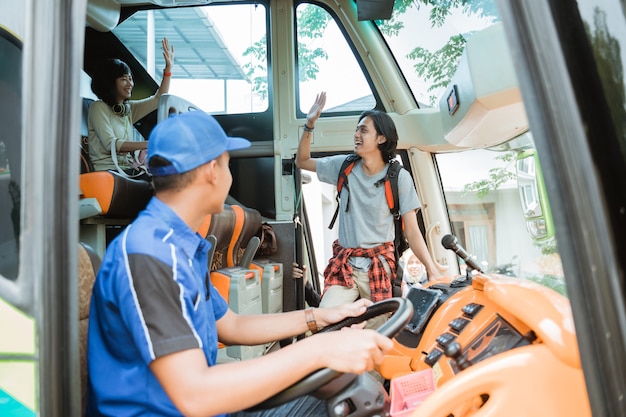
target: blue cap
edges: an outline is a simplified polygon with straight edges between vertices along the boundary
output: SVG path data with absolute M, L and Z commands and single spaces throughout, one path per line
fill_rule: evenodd
M 148 161 L 156 155 L 169 161 L 172 165 L 153 167 L 149 165 L 150 171 L 153 176 L 165 176 L 187 172 L 211 161 L 227 151 L 247 148 L 252 144 L 246 139 L 242 138 L 228 137 L 215 118 L 200 110 L 196 110 L 172 116 L 156 125 L 149 136 L 148 145 Z

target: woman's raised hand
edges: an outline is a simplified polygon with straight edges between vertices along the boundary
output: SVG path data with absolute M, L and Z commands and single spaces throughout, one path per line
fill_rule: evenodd
M 163 56 L 165 60 L 165 66 L 164 71 L 167 72 L 171 72 L 171 68 L 173 64 L 174 56 L 174 47 L 169 45 L 169 42 L 167 38 L 163 38 L 162 41 Z

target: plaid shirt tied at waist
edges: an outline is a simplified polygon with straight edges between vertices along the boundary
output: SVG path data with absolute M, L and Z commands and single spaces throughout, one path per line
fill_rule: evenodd
M 324 285 L 325 290 L 331 286 L 335 285 L 339 285 L 351 288 L 354 286 L 352 275 L 353 267 L 347 260 L 351 257 L 366 257 L 371 259 L 372 263 L 368 272 L 371 295 L 371 301 L 376 302 L 384 300 L 392 297 L 392 283 L 395 278 L 396 270 L 393 242 L 387 242 L 372 248 L 343 248 L 336 239 L 333 243 L 333 256 L 324 271 L 325 282 Z M 391 270 L 391 277 L 387 277 L 383 264 L 380 258 L 380 255 L 386 260 Z

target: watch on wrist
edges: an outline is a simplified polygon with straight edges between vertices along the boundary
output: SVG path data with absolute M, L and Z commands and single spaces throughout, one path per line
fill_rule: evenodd
M 316 333 L 319 330 L 314 316 L 313 314 L 313 310 L 310 308 L 305 310 L 305 315 L 306 321 L 308 328 L 312 333 Z

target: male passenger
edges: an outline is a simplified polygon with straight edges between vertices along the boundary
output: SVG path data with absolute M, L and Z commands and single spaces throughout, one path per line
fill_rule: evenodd
M 398 137 L 394 122 L 388 114 L 377 110 L 372 110 L 361 113 L 354 135 L 354 152 L 359 158 L 349 175 L 348 181 L 341 191 L 338 240 L 333 243 L 333 256 L 324 272 L 325 282 L 320 307 L 329 307 L 351 302 L 360 298 L 370 299 L 376 302 L 392 297 L 392 286 L 395 276 L 394 239 L 395 233 L 393 220 L 385 196 L 384 179 L 391 161 L 395 157 Z M 406 170 L 400 170 L 398 177 L 399 206 L 404 226 L 404 231 L 411 249 L 425 266 L 429 279 L 435 279 L 440 275 L 429 253 L 418 226 L 416 212 L 420 204 L 412 179 Z M 320 181 L 336 185 L 345 155 L 338 155 L 322 158 L 312 158 L 310 150 L 312 133 L 317 120 L 321 115 L 326 102 L 326 92 L 320 92 L 308 113 L 296 156 L 296 165 L 300 168 L 316 172 Z
M 210 244 L 195 232 L 208 214 L 221 211 L 232 182 L 228 151 L 246 147 L 251 144 L 242 138 L 228 138 L 214 118 L 199 110 L 172 117 L 158 124 L 150 135 L 148 149 L 149 166 L 153 176 L 155 195 L 140 216 L 111 243 L 107 250 L 93 289 L 88 340 L 89 390 L 88 416 L 144 415 L 149 416 L 205 416 L 224 415 L 248 408 L 278 393 L 317 369 L 328 367 L 341 372 L 364 373 L 382 361 L 384 352 L 393 346 L 391 340 L 373 331 L 356 329 L 318 334 L 256 359 L 216 365 L 218 340 L 227 344 L 256 345 L 287 338 L 363 313 L 367 305 L 365 301 L 330 309 L 315 309 L 313 318 L 303 311 L 257 316 L 245 316 L 234 313 L 208 279 L 207 254 Z M 273 416 L 326 416 L 325 405 L 312 397 L 303 397 L 269 412 Z

